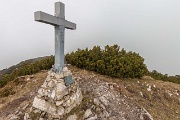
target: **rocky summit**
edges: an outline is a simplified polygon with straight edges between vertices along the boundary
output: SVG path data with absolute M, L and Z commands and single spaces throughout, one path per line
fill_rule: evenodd
M 179 84 L 172 83 L 155 80 L 146 76 L 141 79 L 118 79 L 107 76 L 100 75 L 93 72 L 88 71 L 71 66 L 63 68 L 62 74 L 56 74 L 50 71 L 42 71 L 36 74 L 24 76 L 21 76 L 8 83 L 6 86 L 0 89 L 0 94 L 6 95 L 8 91 L 14 94 L 7 95 L 9 96 L 0 97 L 0 120 L 154 120 L 179 120 L 180 116 L 180 112 L 179 105 L 180 101 L 179 97 L 180 93 L 180 89 Z

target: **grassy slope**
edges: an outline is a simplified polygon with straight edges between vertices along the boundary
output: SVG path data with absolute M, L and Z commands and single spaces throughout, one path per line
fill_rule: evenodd
M 122 80 L 100 75 L 98 74 L 94 74 L 100 77 L 98 79 L 108 82 L 116 83 L 117 84 L 112 86 L 123 95 L 127 96 L 127 101 L 144 108 L 152 115 L 155 120 L 178 120 L 178 116 L 180 119 L 180 94 L 180 85 L 168 82 L 146 79 L 145 80 L 139 79 L 130 79 Z M 38 88 L 42 83 L 46 77 L 47 73 L 45 73 L 41 72 L 34 75 L 34 76 L 35 77 L 28 81 L 26 80 L 31 76 L 25 76 L 25 78 L 19 78 L 7 84 L 4 88 L 0 90 L 0 93 L 3 93 L 3 90 L 10 87 L 12 91 L 16 93 L 7 97 L 0 98 L 0 117 L 2 114 L 6 115 L 10 113 L 10 112 L 14 113 L 16 111 L 15 110 L 11 108 L 23 107 L 22 108 L 27 104 L 32 103 L 33 98 L 36 93 Z M 79 69 L 75 67 L 70 67 L 70 68 L 73 73 L 74 74 L 78 74 L 79 76 L 84 75 L 88 75 L 92 73 L 92 72 L 87 71 Z M 150 91 L 146 90 L 150 86 L 152 86 Z M 27 110 L 31 109 L 27 107 L 26 110 Z

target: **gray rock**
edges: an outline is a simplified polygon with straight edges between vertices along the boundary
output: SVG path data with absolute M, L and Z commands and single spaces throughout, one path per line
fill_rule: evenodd
M 48 84 L 49 87 L 51 88 L 55 86 L 55 82 L 51 80 Z
M 57 113 L 59 114 L 57 115 L 61 115 L 59 116 L 63 115 L 65 111 L 63 107 L 58 107 Z
M 71 115 L 66 119 L 69 120 L 77 120 L 77 116 L 75 115 Z
M 85 120 L 97 120 L 97 115 L 94 116 L 87 119 Z
M 9 114 L 7 117 L 8 120 L 18 120 L 19 118 L 19 117 L 13 114 Z
M 92 115 L 94 114 L 92 113 L 91 109 L 87 109 L 85 112 L 84 116 L 82 117 L 85 119 L 86 119 Z
M 60 92 L 64 91 L 66 88 L 66 86 L 60 83 L 59 82 L 56 86 L 56 91 L 57 93 Z
M 50 105 L 47 111 L 48 113 L 52 115 L 56 115 L 57 114 L 57 110 L 55 105 Z
M 64 76 L 63 72 L 59 73 L 61 74 L 57 74 L 55 75 L 56 79 L 60 80 L 61 78 L 61 80 L 65 81 L 63 80 Z
M 46 113 L 48 109 L 50 105 L 50 104 L 44 100 L 37 97 L 35 97 L 33 103 L 33 107 L 38 109 L 42 111 L 46 111 Z
M 103 96 L 102 95 L 99 99 L 106 107 L 108 104 L 108 100 Z
M 56 94 L 55 90 L 53 90 L 50 97 L 54 99 L 55 98 Z
M 59 106 L 63 104 L 65 102 L 62 100 L 60 101 L 56 101 L 56 106 Z
M 141 113 L 140 116 L 140 120 L 153 120 L 153 117 L 148 113 L 146 109 L 142 108 L 143 111 L 145 111 Z
M 75 106 L 76 108 L 76 104 L 72 104 L 71 106 L 65 108 L 65 112 L 66 114 L 70 112 Z
M 25 113 L 24 118 L 24 120 L 29 120 L 30 118 L 29 114 L 27 113 Z
M 96 98 L 94 98 L 94 104 L 96 105 L 100 105 L 100 101 Z

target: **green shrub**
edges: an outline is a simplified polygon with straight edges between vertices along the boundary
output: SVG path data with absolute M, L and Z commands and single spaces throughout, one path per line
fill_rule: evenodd
M 120 48 L 118 45 L 110 46 L 106 45 L 108 46 L 105 46 L 104 50 L 99 47 L 101 46 L 94 46 L 92 49 L 88 50 L 88 48 L 87 48 L 83 50 L 79 49 L 75 52 L 73 52 L 69 54 L 67 54 L 65 58 L 67 62 L 80 68 L 86 69 L 92 71 L 94 71 L 101 74 L 110 76 L 114 77 L 123 78 L 139 78 L 148 72 L 146 65 L 144 63 L 144 59 L 138 54 L 134 52 L 127 52 L 124 49 L 120 50 Z
M 166 73 L 165 75 L 160 73 L 155 70 L 153 70 L 153 71 L 148 73 L 148 75 L 157 80 L 160 80 L 167 81 L 175 83 L 180 84 L 180 78 L 175 76 L 168 76 Z

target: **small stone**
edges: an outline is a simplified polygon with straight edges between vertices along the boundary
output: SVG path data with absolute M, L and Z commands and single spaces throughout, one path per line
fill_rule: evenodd
M 147 89 L 147 91 L 151 91 L 151 87 L 150 85 Z
M 80 92 L 77 92 L 76 97 L 76 101 L 75 101 L 77 105 L 78 103 L 78 106 L 81 102 L 83 98 L 81 91 L 79 91 Z
M 35 97 L 33 103 L 33 107 L 43 111 L 47 111 L 50 105 L 49 104 L 49 103 L 44 100 L 37 97 Z
M 51 115 L 55 115 L 57 110 L 56 107 L 57 106 L 50 105 L 47 112 L 51 114 Z
M 13 114 L 10 114 L 7 116 L 8 120 L 15 120 L 19 119 L 19 117 Z
M 32 75 L 31 74 L 30 79 L 34 78 L 34 75 Z
M 82 117 L 85 119 L 86 119 L 93 114 L 91 110 L 89 109 L 88 108 L 85 112 L 84 116 Z
M 55 90 L 53 90 L 51 94 L 51 98 L 54 99 L 56 95 Z
M 76 108 L 76 104 L 74 104 L 70 106 L 65 108 L 65 113 L 68 114 L 75 106 Z
M 24 118 L 24 120 L 29 120 L 30 118 L 29 114 L 27 113 L 25 113 Z
M 85 120 L 97 120 L 97 115 L 94 116 L 87 119 Z
M 61 92 L 57 92 L 56 90 L 56 100 L 58 100 L 58 101 L 62 99 L 63 97 L 69 93 L 67 89 Z
M 64 101 L 68 101 L 70 99 L 70 95 L 68 95 L 64 97 Z
M 99 99 L 106 107 L 108 104 L 108 100 L 103 96 L 102 95 Z
M 47 86 L 47 82 L 45 81 L 41 87 L 44 88 L 48 87 Z
M 55 86 L 57 86 L 56 91 L 57 92 L 61 92 L 65 90 L 66 88 L 66 86 L 60 83 L 59 83 Z
M 51 88 L 55 86 L 55 82 L 54 81 L 50 81 L 48 84 L 49 87 Z
M 69 71 L 67 67 L 65 67 L 61 70 L 64 72 L 65 72 Z
M 56 74 L 55 76 L 57 80 L 63 79 L 64 78 L 64 74 L 61 72 L 60 74 Z
M 22 109 L 23 110 L 25 110 L 29 105 L 30 104 L 26 104 Z
M 56 101 L 56 106 L 58 106 L 62 105 L 64 101 L 62 100 L 60 101 Z
M 63 115 L 65 111 L 63 107 L 58 107 L 58 110 L 57 111 L 58 115 L 62 116 Z
M 53 72 L 50 72 L 49 76 L 50 74 L 50 77 L 53 77 L 57 74 Z
M 39 120 L 44 120 L 44 118 L 39 118 Z
M 61 84 L 65 85 L 64 79 L 57 79 L 57 83 L 61 83 Z
M 75 115 L 71 115 L 66 119 L 69 120 L 77 120 L 77 116 Z
M 44 89 L 42 88 L 41 87 L 38 91 L 38 92 L 40 96 L 44 96 Z
M 94 103 L 95 105 L 99 105 L 100 103 L 100 101 L 96 98 L 94 98 Z

